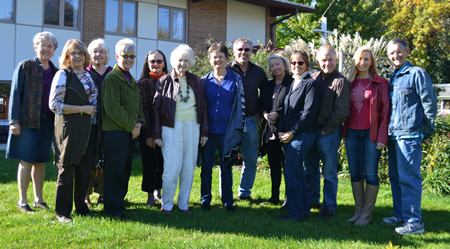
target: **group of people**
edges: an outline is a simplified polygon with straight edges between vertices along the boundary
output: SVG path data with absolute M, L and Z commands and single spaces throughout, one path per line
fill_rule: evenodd
M 250 61 L 254 44 L 247 38 L 239 38 L 233 45 L 234 62 L 228 63 L 229 49 L 222 43 L 211 44 L 207 52 L 213 70 L 201 78 L 189 71 L 195 64 L 195 52 L 187 45 L 179 45 L 169 56 L 173 70 L 169 73 L 166 57 L 162 51 L 154 50 L 146 54 L 140 79 L 136 81 L 129 71 L 135 64 L 136 47 L 131 39 L 122 39 L 115 46 L 117 64 L 113 68 L 104 66 L 109 62 L 109 50 L 103 39 L 95 39 L 87 48 L 81 41 L 73 39 L 66 43 L 59 61 L 60 71 L 50 61 L 58 45 L 57 38 L 50 32 L 37 33 L 33 40 L 36 58 L 20 62 L 13 75 L 9 113 L 10 129 L 6 157 L 19 159 L 18 180 L 20 198 L 17 206 L 20 211 L 33 212 L 27 201 L 27 189 L 32 177 L 35 196 L 33 208 L 49 209 L 42 196 L 45 171 L 44 163 L 50 161 L 52 142 L 54 149 L 54 162 L 58 167 L 55 211 L 59 222 L 71 222 L 73 201 L 77 215 L 93 216 L 88 207 L 93 187 L 100 195 L 97 203 L 104 203 L 105 214 L 122 219 L 130 219 L 125 213 L 124 199 L 127 194 L 135 147 L 135 137 L 140 141 L 143 169 L 142 190 L 148 193 L 147 206 L 155 206 L 155 201 L 161 201 L 161 213 L 172 214 L 175 192 L 179 184 L 178 205 L 180 212 L 190 214 L 189 201 L 196 163 L 201 167 L 201 208 L 206 211 L 211 209 L 211 184 L 216 148 L 220 159 L 220 194 L 224 210 L 235 211 L 232 184 L 232 168 L 239 148 L 244 160 L 237 200 L 254 202 L 251 193 L 255 179 L 258 151 L 268 155 L 272 179 L 271 197 L 260 205 L 279 204 L 283 166 L 286 189 L 285 208 L 289 211 L 278 220 L 303 221 L 314 207 L 320 209 L 319 218 L 327 219 L 333 216 L 338 206 L 336 201 L 338 186 L 338 149 L 344 136 L 356 209 L 353 217 L 348 220 L 356 225 L 366 225 L 371 221 L 379 186 L 377 171 L 382 148 L 389 146 L 389 173 L 394 203 L 394 216 L 382 219 L 390 225 L 403 224 L 395 229 L 400 234 L 425 233 L 421 212 L 421 145 L 434 131 L 434 120 L 437 113 L 436 97 L 428 74 L 421 68 L 413 66 L 407 60 L 409 49 L 405 41 L 397 38 L 389 41 L 387 53 L 395 68 L 389 83 L 377 74 L 376 60 L 370 48 L 362 47 L 354 53 L 348 78 L 337 71 L 335 49 L 329 45 L 323 45 L 317 50 L 316 58 L 321 70 L 309 75 L 310 54 L 306 51 L 293 51 L 289 59 L 280 54 L 271 55 L 268 62 L 269 81 L 264 70 Z M 320 205 L 320 186 L 321 172 L 323 176 L 323 201 Z M 262 134 L 258 144 L 258 125 L 262 118 Z

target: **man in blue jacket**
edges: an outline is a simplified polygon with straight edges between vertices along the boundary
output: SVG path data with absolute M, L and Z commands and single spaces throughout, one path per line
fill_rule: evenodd
M 435 125 L 435 118 L 437 114 L 437 102 L 436 97 L 429 74 L 422 68 L 414 66 L 406 60 L 410 50 L 404 40 L 396 38 L 388 42 L 387 55 L 396 68 L 390 78 L 390 96 L 391 100 L 390 117 L 388 132 L 389 137 L 388 146 L 389 174 L 393 198 L 394 216 L 383 218 L 383 222 L 393 225 L 404 224 L 394 230 L 398 233 L 403 235 L 418 234 L 423 234 L 425 231 L 421 213 L 422 179 L 420 171 L 422 155 L 422 142 L 429 143 L 428 138 L 434 133 Z

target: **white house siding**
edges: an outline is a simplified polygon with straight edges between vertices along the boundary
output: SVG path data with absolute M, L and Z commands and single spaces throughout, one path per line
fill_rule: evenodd
M 264 7 L 249 4 L 235 1 L 231 0 L 227 0 L 227 42 L 233 41 L 241 37 L 246 37 L 252 40 L 252 41 L 255 46 L 258 45 L 258 40 L 264 43 L 265 39 L 266 19 L 266 8 Z
M 2 60 L 0 60 L 0 80 L 11 80 L 13 72 L 15 66 L 14 63 L 15 53 L 14 49 L 15 25 L 9 24 L 0 23 L 0 27 L 1 33 L 3 37 L 0 41 L 0 47 L 5 48 L 2 51 Z

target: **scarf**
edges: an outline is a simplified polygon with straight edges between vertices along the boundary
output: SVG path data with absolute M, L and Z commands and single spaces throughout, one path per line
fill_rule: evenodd
M 164 72 L 161 74 L 160 75 L 152 72 L 150 72 L 150 76 L 155 80 L 157 80 L 161 77 L 167 73 Z

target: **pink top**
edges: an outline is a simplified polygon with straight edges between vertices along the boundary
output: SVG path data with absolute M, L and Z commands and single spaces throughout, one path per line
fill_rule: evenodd
M 350 115 L 348 119 L 348 128 L 353 129 L 359 130 L 370 129 L 370 100 L 372 93 L 372 85 L 368 86 L 372 80 L 369 77 L 364 79 L 356 79 L 352 82 L 351 86 L 350 101 Z

